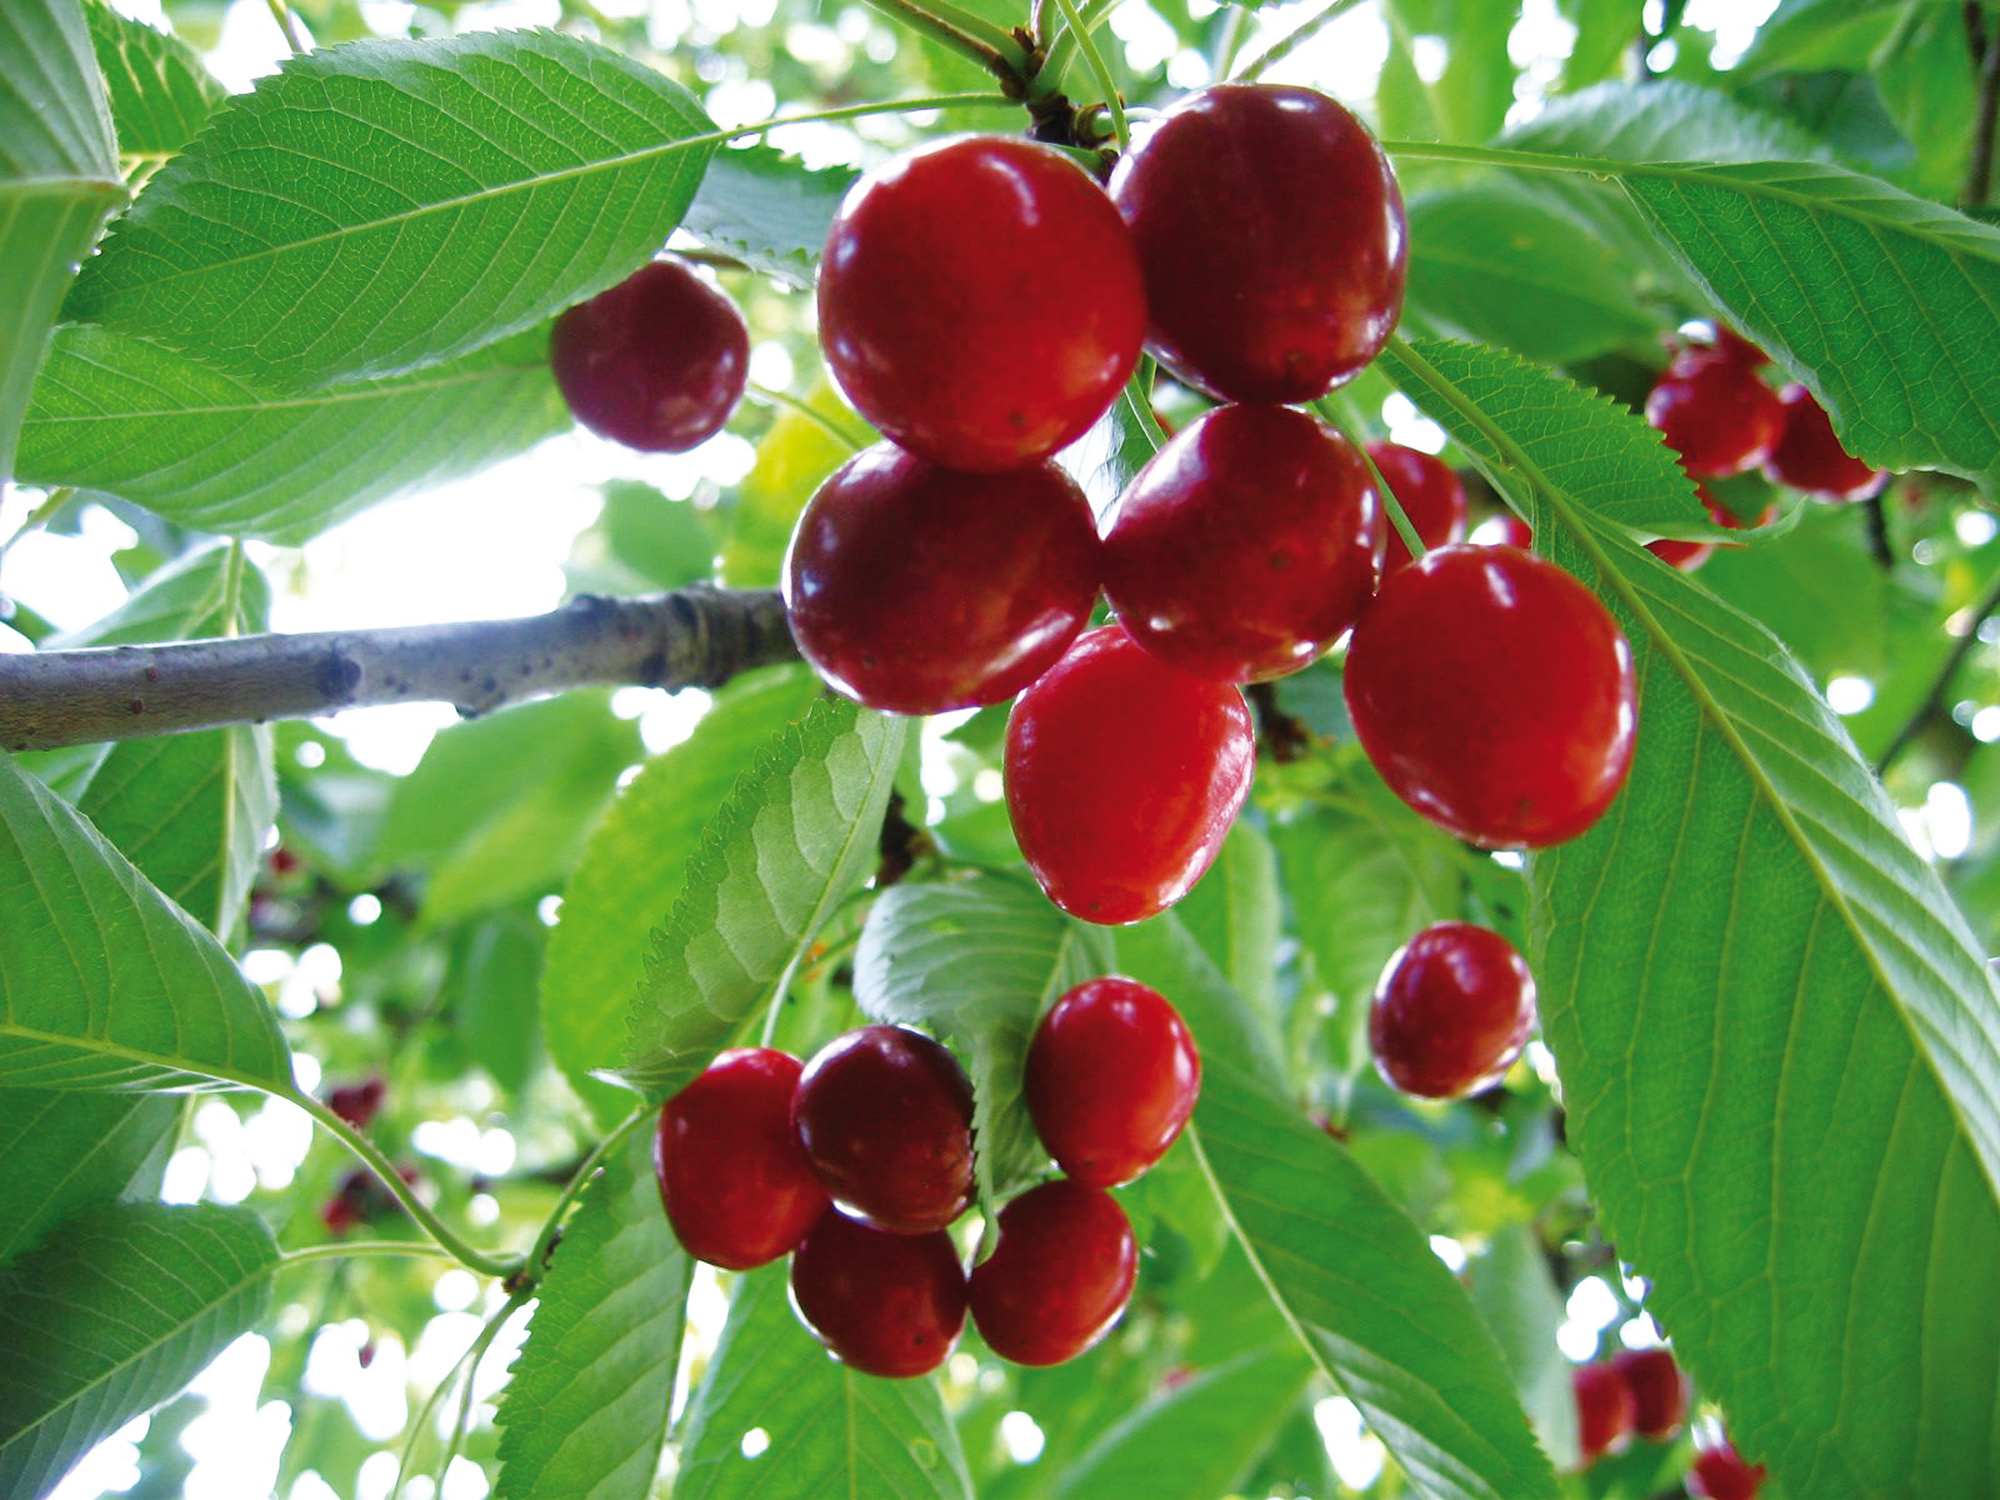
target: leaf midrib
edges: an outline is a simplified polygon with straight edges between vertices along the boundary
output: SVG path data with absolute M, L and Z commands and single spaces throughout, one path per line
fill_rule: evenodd
M 427 394 L 491 380 L 511 380 L 547 370 L 545 362 L 513 364 L 497 364 L 438 378 L 413 379 L 405 383 L 372 383 L 364 389 L 349 389 L 285 398 L 247 400 L 240 404 L 201 404 L 162 409 L 119 409 L 68 415 L 29 415 L 23 426 L 101 425 L 107 422 L 237 416 L 320 409 Z M 89 363 L 121 379 L 141 378 L 100 361 Z

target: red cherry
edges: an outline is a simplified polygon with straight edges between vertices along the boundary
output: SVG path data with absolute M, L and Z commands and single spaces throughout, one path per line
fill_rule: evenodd
M 1780 397 L 1783 413 L 1782 430 L 1765 468 L 1771 481 L 1834 500 L 1866 499 L 1879 492 L 1888 479 L 1886 471 L 1875 469 L 1848 453 L 1834 433 L 1827 413 L 1804 385 L 1788 385 Z
M 1448 465 L 1431 455 L 1393 443 L 1381 442 L 1370 444 L 1367 450 L 1427 550 L 1465 540 L 1467 528 L 1467 500 L 1461 479 Z M 1411 554 L 1394 522 L 1388 522 L 1388 545 L 1383 569 L 1384 577 L 1410 564 Z
M 1740 548 L 1742 544 L 1693 542 L 1661 538 L 1646 544 L 1648 550 L 1669 564 L 1685 572 L 1693 572 L 1703 565 L 1719 546 Z M 1705 506 L 1712 521 L 1730 529 L 1744 529 L 1748 526 L 1764 526 L 1775 518 L 1777 507 L 1771 504 L 1754 522 L 1746 522 L 1718 502 L 1705 485 L 1696 484 L 1697 496 Z
M 784 566 L 784 593 L 793 632 L 805 657 L 839 690 L 876 709 L 919 715 L 998 702 L 1012 696 L 1053 664 L 1088 622 L 1100 580 L 1101 550 L 1092 511 L 1078 486 L 1052 462 L 999 474 L 969 474 L 938 467 L 889 443 L 879 443 L 850 459 L 820 487 L 801 516 Z
M 679 1242 L 692 1257 L 726 1269 L 743 1270 L 768 1263 L 791 1251 L 829 1205 L 791 1126 L 791 1103 L 802 1069 L 798 1059 L 767 1047 L 726 1051 L 661 1108 L 655 1140 L 655 1171 L 665 1211 Z
M 1156 661 L 1115 624 L 1084 633 L 1057 664 L 1017 698 L 1008 722 L 1005 756 L 1006 802 L 1023 856 L 1051 901 L 1069 914 L 1102 924 L 1131 923 L 1155 914 L 1183 897 L 1208 868 L 1247 794 L 1254 771 L 1254 731 L 1247 706 L 1237 688 L 1196 678 Z
M 1498 545 L 1511 546 L 1524 551 L 1531 549 L 1533 535 L 1531 526 L 1511 512 L 1503 512 L 1484 519 L 1472 532 L 1468 540 L 1477 545 Z
M 1197 676 L 1228 682 L 1263 680 L 1304 668 L 1349 629 L 1376 587 L 1385 530 L 1382 505 L 1362 458 L 1344 438 L 1313 416 L 1284 407 L 1230 404 L 1205 413 L 1160 450 L 1127 488 L 1105 539 L 1106 593 L 1130 636 L 1160 660 Z
M 1576 1367 L 1571 1374 L 1577 1411 L 1578 1442 L 1582 1466 L 1588 1466 L 1605 1454 L 1624 1447 L 1629 1440 L 1635 1415 L 1632 1393 L 1615 1367 L 1602 1363 Z
M 1541 848 L 1574 837 L 1595 822 L 1616 795 L 1629 768 L 1636 731 L 1636 687 L 1630 647 L 1607 610 L 1587 589 L 1552 563 L 1514 548 L 1460 544 L 1439 549 L 1388 579 L 1353 633 L 1346 661 L 1345 697 L 1358 737 L 1371 762 L 1404 801 L 1454 834 L 1481 846 Z
M 852 1214 L 879 1229 L 895 1234 L 918 1235 L 945 1228 L 970 1202 L 973 1174 L 973 1089 L 952 1053 L 929 1037 L 904 1027 L 874 1024 L 844 1034 L 823 1047 L 805 1067 L 792 1100 L 792 1119 L 800 1144 L 826 1192 Z
M 1689 1394 L 1687 1381 L 1670 1352 L 1662 1348 L 1624 1351 L 1612 1363 L 1630 1390 L 1634 1401 L 1634 1429 L 1639 1435 L 1655 1442 L 1671 1438 L 1685 1422 Z
M 335 1087 L 327 1094 L 327 1104 L 334 1114 L 357 1130 L 366 1130 L 378 1113 L 385 1098 L 387 1084 L 377 1075 L 357 1084 Z
M 734 303 L 684 261 L 669 259 L 648 264 L 622 283 L 561 314 L 552 331 L 550 357 L 555 379 L 577 420 L 592 431 L 640 451 L 683 453 L 721 431 L 742 395 L 747 381 L 749 348 L 747 328 Z
M 1761 347 L 1725 325 L 1718 323 L 1713 325 L 1714 335 L 1711 347 L 1717 355 L 1730 359 L 1748 368 L 1757 369 L 1770 364 L 1770 357 Z
M 1137 243 L 1151 318 L 1148 347 L 1181 378 L 1225 400 L 1289 403 L 1309 402 L 1356 375 L 1378 353 L 1396 324 L 1404 292 L 1408 229 L 1394 173 L 1368 129 L 1336 101 L 1310 89 L 1282 85 L 1220 84 L 1194 92 L 1168 109 L 1116 167 L 1109 188 Z
M 1174 1007 L 1158 992 L 1129 978 L 1110 976 L 1086 981 L 1061 996 L 1038 1025 L 1027 1054 L 1024 1093 L 1038 1137 L 1067 1176 L 1087 1185 L 1109 1187 L 1133 1180 L 1153 1165 L 1172 1144 L 1195 1107 L 1200 1087 L 1200 1058 L 1193 1039 Z
M 1654 386 L 1646 401 L 1645 416 L 1677 453 L 1688 472 L 1698 477 L 1726 477 L 1754 467 L 1763 461 L 1778 438 L 1784 414 L 1777 397 L 1751 368 L 1727 356 L 1685 352 Z
M 344 1237 L 347 1232 L 365 1222 L 367 1216 L 363 1207 L 346 1193 L 340 1193 L 322 1203 L 319 1214 L 322 1224 L 330 1234 L 336 1237 Z
M 1037 462 L 1077 438 L 1108 408 L 1136 364 L 1147 317 L 1138 262 L 1128 234 L 1103 190 L 1082 168 L 1052 147 L 1004 137 L 958 137 L 917 148 L 865 174 L 846 197 L 829 233 L 818 286 L 819 332 L 829 369 L 854 405 L 889 437 L 934 462 L 960 470 L 997 471 Z
M 811 1331 L 840 1361 L 867 1373 L 892 1379 L 923 1375 L 942 1363 L 963 1328 L 967 1304 L 966 1277 L 950 1235 L 941 1230 L 917 1235 L 887 1234 L 830 1209 L 800 1244 L 791 1261 L 790 1284 L 795 1309 Z
M 1096 1344 L 1115 1323 L 1128 1303 L 1136 1279 L 1137 1249 L 1129 1220 L 1114 1199 L 1100 1188 L 1057 1179 L 1027 1191 L 1002 1208 L 998 1218 L 999 1240 L 991 1256 L 972 1270 L 969 1280 L 969 1309 L 982 1336 L 1000 1357 L 1028 1366 L 1048 1366 L 1068 1361 Z
M 1690 1495 L 1700 1500 L 1753 1500 L 1766 1475 L 1765 1467 L 1746 1463 L 1726 1440 L 1718 1447 L 1697 1452 L 1685 1483 Z
M 1373 998 L 1369 1020 L 1370 1042 L 1376 1065 L 1392 1086 L 1412 1095 L 1442 1099 L 1462 1097 L 1497 1082 L 1521 1051 L 1536 1021 L 1536 988 L 1526 963 L 1507 940 L 1490 930 L 1465 922 L 1440 922 L 1422 930 L 1389 960 Z

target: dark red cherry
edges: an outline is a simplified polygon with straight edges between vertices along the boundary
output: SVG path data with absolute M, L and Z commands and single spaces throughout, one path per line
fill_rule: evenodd
M 1689 1393 L 1686 1379 L 1670 1352 L 1663 1348 L 1624 1351 L 1612 1362 L 1631 1391 L 1634 1404 L 1634 1430 L 1642 1437 L 1656 1442 L 1671 1438 L 1685 1422 Z
M 1147 318 L 1137 258 L 1122 221 L 1095 179 L 1056 149 L 1016 138 L 949 138 L 906 153 L 864 175 L 847 196 L 830 229 L 818 285 L 819 334 L 829 369 L 854 405 L 888 437 L 938 464 L 965 470 L 997 471 L 1036 463 L 1081 435 L 1108 408 L 1136 364 Z
M 952 1053 L 930 1037 L 902 1026 L 872 1025 L 843 1034 L 822 1048 L 805 1067 L 793 1099 L 792 1119 L 801 1145 L 826 1192 L 857 1217 L 889 1233 L 915 1235 L 945 1228 L 970 1202 L 973 1176 L 973 1089 Z
M 1879 492 L 1889 476 L 1847 453 L 1834 433 L 1828 414 L 1805 386 L 1796 383 L 1786 387 L 1780 398 L 1783 413 L 1782 430 L 1764 468 L 1771 481 L 1833 500 L 1865 499 Z
M 1711 347 L 1715 353 L 1752 369 L 1757 369 L 1770 364 L 1770 357 L 1762 348 L 1726 325 L 1715 323 Z
M 794 1308 L 810 1330 L 840 1361 L 867 1373 L 894 1379 L 923 1375 L 943 1363 L 964 1325 L 968 1288 L 957 1250 L 946 1231 L 904 1236 L 882 1232 L 830 1209 L 801 1242 L 791 1262 L 790 1284 Z
M 1677 453 L 1688 472 L 1699 478 L 1726 477 L 1755 467 L 1765 459 L 1779 435 L 1784 413 L 1777 397 L 1750 366 L 1724 355 L 1685 351 L 1654 386 L 1646 401 L 1645 416 Z
M 1625 1447 L 1632 1433 L 1635 1414 L 1632 1394 L 1621 1375 L 1610 1363 L 1599 1363 L 1576 1367 L 1572 1373 L 1573 1391 L 1577 1412 L 1577 1433 L 1581 1464 L 1587 1467 L 1606 1453 Z
M 829 1202 L 791 1128 L 791 1103 L 802 1070 L 798 1059 L 770 1048 L 728 1050 L 662 1107 L 655 1137 L 655 1171 L 664 1207 L 677 1239 L 690 1256 L 726 1269 L 742 1270 L 768 1263 L 791 1251 L 827 1208 Z
M 1091 508 L 1076 484 L 1051 462 L 998 474 L 972 474 L 941 468 L 885 441 L 853 457 L 820 486 L 799 519 L 785 564 L 783 584 L 792 630 L 802 653 L 834 687 L 874 709 L 922 715 L 1001 701 L 1018 692 L 1056 661 L 1086 624 L 1100 583 L 1101 549 Z
M 1369 444 L 1368 452 L 1427 550 L 1465 540 L 1467 528 L 1467 503 L 1463 484 L 1454 470 L 1433 455 L 1386 441 Z M 1408 565 L 1412 556 L 1398 529 L 1389 521 L 1387 548 L 1383 571 L 1385 577 Z
M 1671 565 L 1685 572 L 1695 571 L 1704 564 L 1719 546 L 1740 549 L 1743 544 L 1695 542 L 1661 538 L 1646 544 L 1649 551 Z M 1696 490 L 1712 521 L 1731 530 L 1768 524 L 1775 518 L 1777 510 L 1775 504 L 1768 506 L 1758 518 L 1747 522 L 1719 503 L 1705 485 L 1697 484 Z
M 338 1117 L 357 1130 L 366 1130 L 379 1112 L 386 1096 L 386 1082 L 379 1076 L 373 1076 L 359 1083 L 334 1087 L 327 1095 L 328 1106 Z
M 1697 1452 L 1687 1477 L 1686 1484 L 1689 1494 L 1699 1500 L 1754 1500 L 1767 1474 L 1763 1465 L 1748 1465 L 1726 1440 L 1718 1447 Z
M 561 314 L 552 331 L 550 357 L 554 376 L 575 418 L 592 431 L 638 450 L 682 453 L 721 431 L 742 395 L 747 381 L 749 347 L 747 326 L 733 302 L 685 262 L 671 258 L 650 263 L 622 283 Z
M 1038 1024 L 1027 1055 L 1024 1092 L 1029 1113 L 1045 1149 L 1069 1177 L 1088 1185 L 1110 1188 L 1140 1176 L 1165 1154 L 1194 1110 L 1200 1087 L 1200 1061 L 1195 1042 L 1174 1007 L 1156 991 L 1127 977 L 1111 976 L 1087 981 L 1063 994 Z
M 1356 627 L 1348 650 L 1344 683 L 1350 717 L 1370 762 L 1404 801 L 1460 838 L 1491 848 L 1540 848 L 1575 837 L 1598 819 L 1621 788 L 1629 767 L 1636 733 L 1636 686 L 1630 646 L 1609 613 L 1590 591 L 1552 563 L 1516 548 L 1460 544 L 1439 549 L 1389 578 Z
M 1131 923 L 1155 914 L 1181 898 L 1208 869 L 1247 794 L 1254 771 L 1254 731 L 1247 706 L 1238 688 L 1197 678 L 1160 663 L 1115 624 L 1085 633 L 1053 668 L 1020 695 L 1009 716 L 1005 753 L 1006 799 L 1022 855 L 1051 901 L 1069 914 L 1103 924 Z
M 1369 1033 L 1374 1060 L 1385 1078 L 1403 1092 L 1429 1098 L 1459 1098 L 1497 1082 L 1524 1047 L 1536 1021 L 1536 989 L 1527 965 L 1513 947 L 1497 933 L 1470 923 L 1440 922 L 1422 930 L 1391 958 L 1377 987 L 1370 1010 Z
M 1487 517 L 1472 532 L 1468 540 L 1477 545 L 1506 545 L 1525 551 L 1531 549 L 1533 536 L 1532 527 L 1509 511 Z
M 1394 173 L 1368 129 L 1336 101 L 1310 89 L 1284 85 L 1220 84 L 1192 93 L 1168 109 L 1115 168 L 1109 188 L 1137 243 L 1150 313 L 1149 346 L 1179 377 L 1225 400 L 1285 403 L 1309 402 L 1356 375 L 1377 355 L 1398 321 L 1405 284 L 1407 225 Z
M 1128 486 L 1105 539 L 1106 594 L 1128 633 L 1153 655 L 1185 672 L 1225 682 L 1263 681 L 1308 665 L 1348 630 L 1376 587 L 1385 531 L 1382 506 L 1363 459 L 1345 439 L 1318 419 L 1287 407 L 1224 405 L 1205 413 L 1163 447 Z
M 969 1278 L 969 1305 L 976 1327 L 995 1353 L 1020 1365 L 1048 1366 L 1072 1359 L 1097 1343 L 1121 1316 L 1135 1284 L 1138 1250 L 1128 1218 L 1114 1199 L 1102 1189 L 1067 1180 L 1054 1180 L 1032 1189 L 1007 1204 L 998 1215 L 998 1244 L 989 1258 L 973 1268 Z

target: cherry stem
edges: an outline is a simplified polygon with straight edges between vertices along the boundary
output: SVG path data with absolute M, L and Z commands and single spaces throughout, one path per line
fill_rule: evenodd
M 267 0 L 268 7 L 293 57 L 302 55 L 310 50 L 309 42 L 286 0 Z
M 1986 26 L 1984 8 L 1977 0 L 1966 0 L 1963 10 L 1968 39 L 1979 81 L 1969 164 L 1960 202 L 1968 207 L 1984 204 L 1991 194 L 1995 142 L 1996 116 L 2000 116 L 2000 25 Z
M 1879 758 L 1876 768 L 1878 778 L 1885 777 L 1890 767 L 1927 724 L 1943 715 L 1952 683 L 1967 657 L 1980 640 L 1981 627 L 2000 610 L 2000 581 L 1996 581 L 1985 596 L 1967 612 L 1953 616 L 1965 626 L 1944 661 L 1924 698 L 1899 728 Z
M 544 1272 L 548 1253 L 562 1225 L 565 1212 L 580 1196 L 604 1161 L 636 1129 L 647 1123 L 654 1115 L 654 1109 L 642 1106 L 629 1115 L 595 1145 L 580 1163 L 559 1195 L 531 1249 L 522 1272 L 526 1284 L 531 1287 L 539 1284 Z
M 396 1256 L 427 1258 L 454 1258 L 442 1245 L 428 1240 L 407 1241 L 387 1240 L 334 1242 L 302 1248 L 282 1254 L 279 1261 L 280 1268 L 329 1260 L 340 1261 L 353 1257 L 373 1257 Z
M 1246 61 L 1239 63 L 1231 81 L 1256 81 L 1269 66 L 1281 61 L 1300 45 L 1347 11 L 1355 7 L 1360 0 L 1331 0 L 1328 4 L 1291 31 Z
M 754 399 L 790 412 L 808 420 L 851 451 L 858 451 L 867 445 L 867 440 L 858 436 L 827 414 L 816 409 L 796 396 L 751 382 L 747 387 L 748 394 Z
M 1016 38 L 992 23 L 945 0 L 930 0 L 927 6 L 911 0 L 865 0 L 871 7 L 974 61 L 994 75 L 1010 93 L 1024 94 L 1029 76 L 1028 54 Z
M 1063 35 L 1075 37 L 1075 42 L 1098 87 L 1103 93 L 1115 137 L 1121 150 L 1128 148 L 1130 143 L 1129 124 L 1111 72 L 1084 23 L 1073 0 L 1056 0 L 1069 29 Z
M 1383 499 L 1388 518 L 1408 550 L 1413 561 L 1421 559 L 1428 549 L 1359 435 L 1364 430 L 1351 400 L 1343 393 L 1331 393 L 1314 404 L 1321 414 L 1341 431 L 1364 461 L 1378 493 Z
M 434 1493 L 441 1493 L 451 1464 L 461 1451 L 468 1433 L 479 1368 L 497 1335 L 511 1317 L 534 1293 L 532 1288 L 522 1287 L 513 1291 L 504 1305 L 490 1318 L 467 1355 L 458 1411 L 436 1475 L 437 1487 Z
M 1111 0 L 1086 0 L 1077 13 L 1085 18 L 1081 33 L 1067 24 L 1049 45 L 1047 54 L 1030 93 L 1030 98 L 1056 94 L 1059 88 L 1061 76 L 1068 65 L 1071 53 L 1078 50 L 1080 36 L 1088 36 L 1107 18 L 1112 7 Z M 1046 0 L 1052 8 L 1057 0 Z

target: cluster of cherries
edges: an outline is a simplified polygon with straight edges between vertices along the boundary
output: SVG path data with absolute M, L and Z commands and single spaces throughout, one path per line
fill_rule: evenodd
M 1580 1461 L 1585 1468 L 1607 1454 L 1623 1448 L 1634 1435 L 1657 1443 L 1673 1438 L 1686 1421 L 1689 1396 L 1687 1379 L 1667 1349 L 1626 1350 L 1610 1360 L 1579 1366 L 1572 1372 Z M 1726 1440 L 1698 1451 L 1687 1477 L 1687 1489 L 1698 1500 L 1753 1500 L 1766 1474 L 1762 1466 L 1749 1466 Z
M 727 1051 L 662 1107 L 655 1144 L 656 1173 L 668 1220 L 689 1255 L 726 1269 L 746 1270 L 790 1254 L 792 1303 L 807 1326 L 843 1363 L 891 1379 L 926 1374 L 947 1357 L 969 1311 L 987 1344 L 1003 1358 L 1035 1367 L 1064 1362 L 1096 1344 L 1122 1314 L 1136 1281 L 1137 1249 L 1128 1218 L 1106 1190 L 1139 1177 L 1168 1149 L 1193 1110 L 1201 1075 L 1195 1044 L 1172 1005 L 1148 986 L 1115 975 L 1086 982 L 1063 995 L 1042 1019 L 1028 1049 L 1023 1092 L 1037 1135 L 1063 1174 L 1021 1193 L 1000 1209 L 994 1252 L 967 1272 L 949 1228 L 973 1201 L 973 1088 L 950 1051 L 918 1030 L 886 1025 L 865 1026 L 828 1042 L 807 1064 L 769 1047 Z

